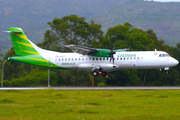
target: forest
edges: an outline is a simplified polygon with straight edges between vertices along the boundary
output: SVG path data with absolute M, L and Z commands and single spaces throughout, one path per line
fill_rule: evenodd
M 110 49 L 112 44 L 114 47 L 114 49 L 119 49 L 128 48 L 132 51 L 154 51 L 155 49 L 159 51 L 165 51 L 173 57 L 179 61 L 180 59 L 180 42 L 175 46 L 171 46 L 164 44 L 164 40 L 157 38 L 156 34 L 153 30 L 149 29 L 145 31 L 139 28 L 134 27 L 131 23 L 125 22 L 124 24 L 120 24 L 113 27 L 108 28 L 107 32 L 103 33 L 101 26 L 101 24 L 97 24 L 92 20 L 88 23 L 84 17 L 80 17 L 72 14 L 72 15 L 61 17 L 63 18 L 55 18 L 50 22 L 47 23 L 51 29 L 46 31 L 44 34 L 44 42 L 36 44 L 41 48 L 61 52 L 71 52 L 70 49 L 64 47 L 64 45 L 72 44 L 86 46 L 94 48 L 99 48 Z M 178 64 L 177 66 L 170 69 L 169 74 L 163 71 L 160 72 L 158 69 L 138 70 L 139 69 L 131 70 L 120 70 L 108 73 L 109 78 L 104 78 L 100 76 L 95 77 L 95 86 L 143 86 L 141 85 L 150 86 L 178 86 L 180 83 L 180 68 Z M 48 82 L 48 69 L 17 62 L 11 61 L 7 61 L 4 66 L 4 87 L 34 87 L 47 86 Z M 91 86 L 92 78 L 92 73 L 79 70 L 56 70 L 50 69 L 50 86 Z M 14 48 L 12 47 L 5 55 L 1 55 L 1 61 L 0 65 L 2 68 L 2 64 L 8 57 L 15 56 Z M 145 74 L 147 71 L 146 80 L 145 78 Z M 0 75 L 1 77 L 2 72 L 1 70 Z

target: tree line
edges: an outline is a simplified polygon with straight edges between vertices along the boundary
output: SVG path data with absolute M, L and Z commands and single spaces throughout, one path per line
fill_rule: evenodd
M 101 25 L 95 23 L 92 19 L 89 24 L 84 17 L 79 17 L 76 15 L 69 15 L 62 18 L 55 18 L 47 24 L 51 27 L 51 30 L 47 30 L 44 34 L 44 42 L 37 44 L 41 48 L 55 51 L 64 52 L 70 52 L 70 49 L 63 46 L 66 45 L 73 44 L 77 45 L 81 45 L 95 48 L 99 48 L 110 49 L 112 44 L 115 49 L 129 48 L 131 52 L 132 51 L 148 51 L 152 50 L 165 51 L 178 60 L 180 60 L 180 42 L 175 46 L 170 46 L 166 44 L 164 40 L 157 38 L 156 34 L 150 29 L 146 31 L 135 27 L 127 22 L 122 25 L 120 24 L 116 26 L 109 28 L 105 34 L 101 29 Z M 143 85 L 156 86 L 172 86 L 180 84 L 180 68 L 178 64 L 177 66 L 170 69 L 170 73 L 168 74 L 155 69 L 151 70 L 120 70 L 108 73 L 109 78 L 104 78 L 100 76 L 95 77 L 95 86 L 139 86 Z M 22 63 L 11 61 L 6 61 L 4 69 L 4 86 L 47 86 L 48 76 L 48 72 L 47 68 L 43 68 Z M 92 75 L 91 72 L 87 72 L 79 70 L 53 70 L 53 68 L 50 72 L 51 86 L 91 86 Z M 12 47 L 6 55 L 2 56 L 2 60 L 0 62 L 2 67 L 2 62 L 8 58 L 8 57 L 15 56 L 14 48 Z M 146 73 L 146 79 L 144 78 Z

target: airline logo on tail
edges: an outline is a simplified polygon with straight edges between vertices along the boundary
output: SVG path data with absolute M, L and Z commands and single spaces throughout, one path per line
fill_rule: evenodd
M 28 39 L 25 34 L 21 28 L 9 28 L 6 32 L 10 33 L 10 36 L 14 47 L 15 53 L 17 57 L 9 57 L 9 60 L 25 63 L 39 66 L 44 67 L 53 68 L 57 69 L 61 68 L 61 67 L 54 64 L 49 61 L 40 54 L 48 51 L 46 51 L 40 48 L 33 43 L 29 40 Z
M 10 34 L 10 36 L 15 50 L 16 56 L 20 56 L 33 55 L 39 55 L 39 53 L 34 48 L 29 41 L 25 34 L 21 28 L 9 28 L 8 30 L 10 31 L 8 31 Z

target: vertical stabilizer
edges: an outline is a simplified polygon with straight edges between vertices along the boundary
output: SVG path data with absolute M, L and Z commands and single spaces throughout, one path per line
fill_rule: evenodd
M 21 28 L 9 28 L 8 31 L 9 29 L 8 33 L 9 31 L 10 35 L 14 48 L 16 55 L 16 56 L 20 56 L 33 55 L 39 55 L 39 54 L 33 46 L 36 44 L 32 45 Z

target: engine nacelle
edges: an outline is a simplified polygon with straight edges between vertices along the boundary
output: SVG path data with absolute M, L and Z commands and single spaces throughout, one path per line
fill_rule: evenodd
M 110 57 L 110 53 L 111 51 L 107 49 L 98 49 L 98 51 L 94 52 L 89 52 L 89 55 L 100 57 Z

